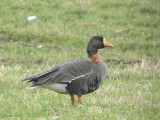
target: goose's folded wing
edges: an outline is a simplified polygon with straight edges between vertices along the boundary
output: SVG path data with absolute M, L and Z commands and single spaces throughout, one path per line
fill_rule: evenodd
M 35 76 L 29 77 L 22 80 L 23 81 L 31 80 L 34 79 L 38 79 L 38 78 L 46 76 L 52 73 L 54 73 L 58 71 L 58 69 L 59 71 L 61 67 L 64 67 L 72 63 L 74 63 L 74 61 L 69 61 L 71 62 L 63 63 L 61 64 L 56 66 L 49 70 L 39 74 Z M 30 81 L 29 81 L 27 82 L 32 82 Z
M 95 77 L 94 73 L 92 72 L 94 71 L 90 71 L 90 72 L 83 74 L 73 78 L 73 79 L 66 81 L 62 81 L 59 83 L 68 84 L 69 84 L 73 82 L 80 82 L 80 80 L 94 79 Z
M 28 80 L 28 82 L 33 82 L 32 87 L 35 86 L 41 85 L 43 84 L 58 83 L 63 82 L 61 81 L 65 82 L 73 80 L 79 77 L 82 77 L 83 75 L 88 73 L 91 72 L 93 63 L 89 61 L 83 60 L 77 60 L 73 61 L 61 64 L 55 67 L 50 70 L 40 74 L 36 76 L 30 77 L 23 80 L 24 81 Z

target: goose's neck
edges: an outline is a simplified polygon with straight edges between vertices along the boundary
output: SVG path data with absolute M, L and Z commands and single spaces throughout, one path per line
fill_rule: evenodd
M 103 63 L 103 61 L 98 53 L 97 53 L 91 56 L 92 63 L 93 62 L 97 64 Z

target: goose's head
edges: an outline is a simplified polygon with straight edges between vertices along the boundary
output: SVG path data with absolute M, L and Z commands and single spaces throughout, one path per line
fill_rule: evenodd
M 88 44 L 87 49 L 88 57 L 90 57 L 98 52 L 98 49 L 101 49 L 105 47 L 113 47 L 113 45 L 105 41 L 105 38 L 102 36 L 93 36 L 90 40 Z

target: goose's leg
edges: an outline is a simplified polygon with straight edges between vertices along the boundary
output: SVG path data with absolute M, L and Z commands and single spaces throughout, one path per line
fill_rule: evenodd
M 82 107 L 82 97 L 78 97 L 78 103 L 79 103 L 78 107 Z
M 74 105 L 74 96 L 71 96 L 71 100 L 73 107 Z

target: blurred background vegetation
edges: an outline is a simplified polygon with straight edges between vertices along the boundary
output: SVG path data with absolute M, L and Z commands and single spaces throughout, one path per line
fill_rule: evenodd
M 104 0 L 100 1 L 92 0 L 79 0 L 79 2 L 72 0 L 65 0 L 67 1 L 59 0 L 36 1 L 26 0 L 28 1 L 20 0 L 15 1 L 11 0 L 7 0 L 9 1 L 2 0 L 2 4 L 0 4 L 1 11 L 0 14 L 0 24 L 1 28 L 0 29 L 1 51 L 3 51 L 4 48 L 6 52 L 10 50 L 12 51 L 18 47 L 14 44 L 19 44 L 19 49 L 24 49 L 24 52 L 17 53 L 16 53 L 16 49 L 14 54 L 20 54 L 22 59 L 28 56 L 26 52 L 30 53 L 30 51 L 34 50 L 34 47 L 38 47 L 41 44 L 45 44 L 46 49 L 54 50 L 51 53 L 51 54 L 55 54 L 55 50 L 64 50 L 75 51 L 82 51 L 83 54 L 80 55 L 74 54 L 74 58 L 84 57 L 86 55 L 85 51 L 88 40 L 94 35 L 101 35 L 105 37 L 107 41 L 111 42 L 114 46 L 114 49 L 107 54 L 105 59 L 112 59 L 109 61 L 114 61 L 113 59 L 131 58 L 141 59 L 142 56 L 146 56 L 150 58 L 156 64 L 159 60 L 160 42 L 159 37 L 160 39 L 160 15 L 159 8 L 160 4 L 159 0 L 146 1 L 142 0 L 138 1 L 134 0 L 115 0 L 117 1 L 109 0 Z M 8 58 L 12 56 L 5 55 L 1 53 L 1 63 L 5 64 L 10 63 L 8 64 L 23 62 L 19 59 L 14 61 Z M 37 19 L 30 21 L 27 20 L 28 17 L 33 15 L 37 17 Z M 6 46 L 7 43 L 10 46 Z M 61 55 L 63 52 L 61 51 Z

